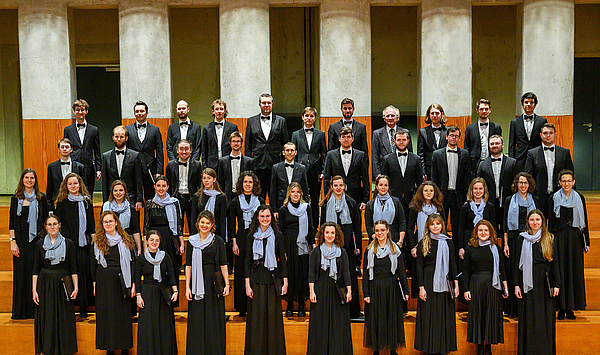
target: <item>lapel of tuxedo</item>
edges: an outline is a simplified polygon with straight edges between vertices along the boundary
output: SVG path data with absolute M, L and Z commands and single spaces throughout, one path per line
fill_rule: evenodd
M 446 177 L 446 179 L 449 179 L 449 169 L 447 155 L 447 151 L 445 147 L 441 154 L 444 167 L 444 169 L 442 169 Z
M 394 155 L 394 160 L 393 158 L 394 164 L 397 168 L 401 179 L 402 181 L 404 179 L 404 175 L 402 172 L 401 165 L 400 167 L 399 159 L 397 155 L 397 150 Z M 408 162 L 409 156 L 407 156 L 407 168 L 408 166 Z
M 294 165 L 292 175 L 292 181 L 299 181 L 301 180 L 299 168 L 298 163 L 294 163 Z
M 80 149 L 84 148 L 83 147 L 83 144 L 82 144 L 78 134 L 77 129 L 76 122 L 69 127 L 68 127 L 72 133 L 70 134 L 73 139 L 71 139 L 73 145 Z
M 442 126 L 441 124 L 442 129 L 440 132 L 439 148 L 444 147 L 447 145 L 447 140 L 446 136 L 447 130 L 446 126 L 442 124 Z
M 505 169 L 506 171 L 507 160 L 507 156 L 503 155 L 502 158 L 500 173 L 500 177 L 499 181 L 501 182 L 503 180 Z M 494 175 L 491 160 L 490 161 L 490 170 L 492 178 L 494 178 Z
M 117 165 L 116 160 L 116 151 L 114 147 L 110 154 L 110 167 L 114 167 L 114 171 L 116 174 L 116 175 L 120 177 L 119 174 Z
M 435 143 L 435 138 L 432 126 L 431 125 L 427 125 L 429 126 L 425 127 L 426 137 L 428 144 L 434 150 L 435 150 L 437 146 Z
M 340 148 L 336 148 L 336 152 L 334 155 L 338 161 L 339 165 L 341 168 L 342 175 L 345 179 L 347 176 L 347 175 L 344 169 L 342 158 L 341 150 Z M 353 155 L 352 159 L 354 159 L 355 152 Z M 347 170 L 350 171 L 350 168 Z M 349 164 L 352 165 L 352 164 L 353 163 Z
M 302 141 L 306 146 L 307 150 L 307 151 L 309 154 L 311 150 L 311 146 L 309 146 L 307 137 L 303 126 L 303 128 L 300 129 L 299 135 Z M 315 137 L 315 133 L 313 130 L 313 142 L 311 143 L 314 143 Z M 313 146 L 315 145 L 313 144 L 312 144 Z
M 538 156 L 537 158 L 540 163 L 540 168 L 541 166 L 544 171 L 547 176 L 547 168 L 544 151 L 543 146 L 544 145 L 537 147 L 538 151 Z M 555 162 L 556 160 L 556 155 L 555 157 Z
M 381 132 L 379 134 L 379 139 L 384 142 L 383 146 L 384 156 L 392 152 L 392 148 L 388 133 L 388 128 L 386 125 Z M 396 126 L 395 131 L 397 128 Z
M 179 167 L 178 160 L 175 160 L 174 168 L 175 182 L 173 183 L 179 184 Z M 191 171 L 191 164 L 189 160 L 188 161 L 188 177 Z

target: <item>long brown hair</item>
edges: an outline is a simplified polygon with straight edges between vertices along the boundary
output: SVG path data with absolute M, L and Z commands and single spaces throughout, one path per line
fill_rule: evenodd
M 241 172 L 236 183 L 236 193 L 239 195 L 243 194 L 243 181 L 246 176 L 250 176 L 253 180 L 253 187 L 252 194 L 256 196 L 259 196 L 261 192 L 261 185 L 259 180 L 255 173 L 251 171 L 244 171 L 242 172 Z
M 389 225 L 387 221 L 382 219 L 383 220 L 379 220 L 374 223 L 374 227 L 378 225 L 384 225 L 386 228 L 388 232 L 387 233 L 386 242 L 390 245 L 391 253 L 394 254 L 396 253 L 396 245 L 397 244 L 392 241 L 391 234 L 389 230 Z M 372 240 L 367 247 L 367 249 L 371 249 L 374 254 L 376 254 L 379 246 L 379 242 L 378 242 L 377 238 L 373 238 Z
M 274 234 L 277 235 L 279 231 L 277 222 L 274 216 L 273 211 L 269 205 L 265 204 L 261 204 L 257 209 L 253 215 L 251 224 L 249 228 L 248 236 L 253 237 L 254 233 L 259 230 L 260 226 L 260 222 L 258 216 L 260 212 L 267 210 L 269 211 L 271 216 L 271 220 L 270 225 L 273 230 Z
M 324 243 L 324 232 L 326 227 L 335 227 L 335 237 L 334 244 L 341 248 L 344 246 L 344 235 L 341 228 L 337 223 L 331 222 L 324 222 L 320 227 L 315 237 L 315 245 L 319 246 Z
M 476 183 L 482 183 L 484 188 L 484 194 L 481 199 L 485 202 L 487 202 L 489 198 L 489 193 L 486 182 L 483 178 L 479 177 L 475 177 L 471 182 L 468 189 L 467 196 L 467 201 L 472 201 L 474 198 L 473 192 L 473 188 Z
M 105 255 L 109 253 L 109 247 L 107 239 L 103 225 L 103 221 L 104 217 L 108 215 L 112 215 L 115 220 L 116 226 L 116 232 L 122 237 L 123 241 L 129 250 L 133 250 L 135 247 L 135 243 L 132 237 L 125 231 L 120 222 L 116 213 L 112 211 L 105 211 L 100 215 L 98 223 L 96 227 L 96 232 L 94 240 L 99 250 Z
M 42 195 L 39 186 L 37 175 L 34 169 L 30 168 L 25 168 L 27 169 L 24 169 L 20 177 L 19 182 L 14 194 L 17 199 L 25 199 L 24 195 L 25 187 L 23 182 L 24 176 L 28 173 L 33 173 L 35 181 L 34 185 L 34 189 L 36 196 L 36 200 L 40 201 Z
M 68 174 L 63 180 L 60 186 L 59 191 L 55 203 L 55 208 L 62 200 L 66 199 L 69 193 L 67 186 L 68 180 L 73 177 L 77 178 L 80 186 L 79 188 L 79 192 L 84 198 L 84 203 L 87 205 L 92 203 L 89 193 L 84 183 L 82 178 L 77 174 L 72 172 Z
M 196 191 L 200 194 L 204 193 L 203 192 L 204 186 L 202 178 L 202 175 L 206 174 L 214 178 L 215 180 L 213 186 L 214 190 L 218 191 L 222 193 L 223 193 L 217 180 L 217 174 L 215 170 L 211 168 L 205 168 L 202 172 L 200 179 L 200 187 L 198 191 Z
M 431 247 L 431 241 L 430 232 L 429 228 L 433 221 L 438 221 L 442 226 L 441 234 L 446 234 L 445 226 L 445 222 L 442 216 L 438 214 L 431 214 L 427 219 L 425 227 L 424 235 L 422 241 L 422 251 L 424 256 L 427 256 L 429 254 Z
M 111 202 L 115 200 L 115 198 L 113 192 L 114 188 L 119 185 L 123 186 L 124 190 L 124 200 L 130 201 L 129 198 L 126 184 L 121 180 L 116 179 L 112 184 L 111 183 L 109 198 L 108 196 L 108 201 Z
M 527 193 L 533 194 L 535 191 L 536 184 L 534 179 L 533 178 L 529 173 L 523 172 L 518 172 L 520 173 L 516 174 L 513 180 L 511 187 L 512 192 L 514 193 L 518 193 L 518 182 L 520 178 L 521 177 L 525 177 L 527 180 L 529 185 Z
M 320 208 L 321 207 L 327 203 L 333 193 L 333 182 L 338 180 L 342 180 L 342 181 L 345 185 L 345 179 L 340 175 L 334 175 L 330 180 L 330 187 L 328 192 L 325 196 L 323 200 L 319 203 Z
M 536 209 L 529 212 L 527 216 L 527 220 L 529 220 L 530 216 L 534 214 L 538 214 L 542 218 L 541 235 L 540 244 L 544 258 L 548 261 L 553 261 L 553 251 L 554 235 L 550 233 L 547 229 L 547 221 L 544 215 L 540 209 Z M 527 224 L 527 231 L 529 234 L 533 234 L 528 222 Z
M 491 223 L 489 221 L 485 220 L 480 220 L 475 226 L 471 234 L 471 237 L 468 243 L 469 246 L 475 247 L 479 247 L 479 243 L 478 240 L 479 240 L 477 231 L 478 231 L 479 226 L 484 225 L 488 227 L 489 233 L 489 240 L 490 240 L 492 244 L 497 244 L 497 237 L 495 229 Z
M 416 211 L 421 211 L 423 206 L 425 202 L 425 199 L 423 195 L 423 190 L 425 186 L 433 186 L 434 190 L 434 196 L 432 200 L 432 204 L 436 207 L 439 212 L 443 209 L 443 195 L 440 190 L 437 186 L 433 181 L 424 181 L 418 188 L 409 205 L 409 209 L 410 208 Z
M 284 200 L 283 205 L 287 207 L 289 202 L 291 202 L 291 197 L 290 199 L 291 192 L 293 188 L 298 188 L 301 195 L 299 203 L 303 203 L 305 202 L 302 197 L 303 193 L 303 191 L 300 184 L 297 182 L 291 182 L 287 189 L 286 196 L 286 198 Z

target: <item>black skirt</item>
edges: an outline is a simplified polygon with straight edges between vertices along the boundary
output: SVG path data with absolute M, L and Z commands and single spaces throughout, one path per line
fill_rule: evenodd
M 471 293 L 471 300 L 468 307 L 467 341 L 476 344 L 496 344 L 504 342 L 503 330 L 502 297 L 502 291 L 498 290 L 492 286 L 492 272 L 479 272 L 471 275 L 469 286 L 469 290 Z
M 237 311 L 241 313 L 247 313 L 248 300 L 245 289 L 245 269 L 246 247 L 246 237 L 249 230 L 247 229 L 242 233 L 238 233 L 236 236 L 236 242 L 239 249 L 239 255 L 234 256 L 234 294 L 234 306 Z
M 505 259 L 505 268 L 506 278 L 508 285 L 508 298 L 503 299 L 504 307 L 504 313 L 510 317 L 517 317 L 519 313 L 519 309 L 522 301 L 516 297 L 514 293 L 515 287 L 514 280 L 514 276 L 518 271 L 518 265 L 515 265 L 515 257 L 517 250 L 517 248 L 521 246 L 517 243 L 519 231 L 509 231 L 508 243 L 510 254 L 510 258 Z M 505 258 L 507 256 L 500 256 Z
M 298 255 L 298 247 L 296 243 L 296 237 L 285 236 L 285 245 L 287 258 L 288 276 L 288 290 L 285 298 L 288 303 L 288 309 L 291 310 L 293 305 L 289 303 L 296 302 L 299 304 L 299 308 L 303 309 L 305 301 L 309 299 L 308 280 L 309 255 Z
M 67 302 L 61 278 L 67 275 L 66 270 L 50 270 L 42 268 L 37 281 L 37 289 L 39 297 L 39 304 L 36 314 L 34 323 L 35 341 L 35 349 L 36 353 L 61 355 L 66 354 L 72 354 L 78 352 L 77 343 L 74 300 Z
M 161 238 L 160 248 L 168 254 L 172 261 L 173 265 L 173 272 L 177 280 L 179 280 L 180 271 L 182 264 L 182 257 L 175 248 L 174 242 L 174 238 L 179 238 L 174 236 L 169 226 L 167 225 L 153 225 L 149 228 L 159 231 Z M 172 307 L 176 308 L 180 305 L 178 299 L 172 303 Z
M 248 298 L 248 314 L 246 322 L 245 351 L 244 355 L 286 355 L 286 350 L 285 337 L 284 332 L 281 301 L 281 296 L 276 292 L 274 284 L 260 284 L 251 282 L 251 286 L 253 291 L 253 298 Z
M 105 268 L 98 266 L 96 272 L 96 349 L 112 351 L 114 350 L 129 349 L 133 347 L 131 311 L 131 297 L 123 298 L 120 276 L 121 268 L 116 266 L 109 266 Z
M 397 276 L 379 279 L 375 278 L 370 282 L 370 303 L 365 303 L 365 318 L 364 347 L 370 348 L 376 351 L 389 350 L 394 350 L 400 347 L 405 347 L 405 340 L 403 314 L 402 294 L 400 288 Z
M 20 233 L 15 233 L 16 237 L 16 242 L 19 249 L 19 257 L 13 256 L 13 285 L 12 308 L 12 319 L 30 319 L 34 318 L 35 310 L 35 304 L 32 298 L 32 280 L 34 259 L 35 247 L 39 239 L 37 236 L 33 241 L 29 242 L 29 225 L 26 218 L 20 218 L 21 223 L 19 224 Z M 29 206 L 25 206 L 22 213 L 25 217 L 28 212 Z
M 558 257 L 557 257 L 562 283 L 558 298 L 559 304 L 558 309 L 581 310 L 585 310 L 586 306 L 585 278 L 584 273 L 584 237 L 582 233 L 578 228 L 570 227 L 559 230 L 555 234 L 555 240 Z
M 144 303 L 144 307 L 139 310 L 137 341 L 137 354 L 142 355 L 172 355 L 177 354 L 177 346 L 173 308 L 167 304 L 163 296 L 158 282 L 152 281 L 145 281 L 141 286 L 141 293 Z

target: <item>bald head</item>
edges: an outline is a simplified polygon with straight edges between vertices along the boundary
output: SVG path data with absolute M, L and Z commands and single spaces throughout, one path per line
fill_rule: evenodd
M 183 100 L 181 100 L 177 102 L 176 108 L 177 114 L 180 120 L 185 122 L 188 118 L 188 114 L 190 110 L 189 106 L 187 102 Z

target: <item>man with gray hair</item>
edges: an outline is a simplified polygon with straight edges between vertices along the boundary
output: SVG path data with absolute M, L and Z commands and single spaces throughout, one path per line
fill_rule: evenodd
M 372 139 L 372 161 L 373 181 L 380 175 L 382 170 L 384 157 L 389 154 L 395 152 L 396 148 L 395 139 L 395 132 L 402 130 L 408 132 L 408 138 L 409 142 L 412 142 L 411 136 L 407 129 L 398 126 L 399 117 L 400 117 L 398 108 L 392 105 L 390 105 L 383 110 L 382 114 L 385 124 L 385 126 L 374 131 Z M 408 147 L 408 152 L 413 153 L 412 143 Z

